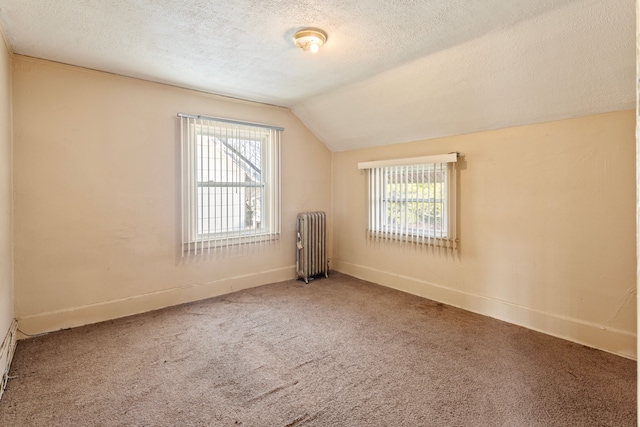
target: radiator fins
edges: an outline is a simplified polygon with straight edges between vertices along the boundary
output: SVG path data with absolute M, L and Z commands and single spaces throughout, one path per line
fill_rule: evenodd
M 303 279 L 307 284 L 310 278 L 313 278 L 322 274 L 327 277 L 329 272 L 327 252 L 327 239 L 326 216 L 325 212 L 304 212 L 297 215 L 297 252 L 296 263 L 297 279 Z

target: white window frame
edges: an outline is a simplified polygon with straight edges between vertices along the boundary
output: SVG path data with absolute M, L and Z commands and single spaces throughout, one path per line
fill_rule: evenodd
M 280 189 L 281 191 L 280 150 L 282 128 L 203 116 L 194 116 L 181 113 L 177 115 L 181 118 L 182 182 L 182 256 L 206 252 L 238 244 L 265 242 L 279 238 L 281 223 Z M 249 176 L 240 165 L 247 167 L 254 166 L 253 162 L 236 149 L 241 147 L 241 140 L 260 141 L 259 168 L 256 173 L 257 181 L 247 180 Z M 246 228 L 245 191 L 251 188 L 259 188 L 260 222 L 254 217 L 252 222 L 255 226 L 251 228 Z M 245 190 L 233 193 L 224 189 Z M 232 141 L 239 145 L 234 148 Z
M 456 226 L 457 220 L 456 197 L 456 172 L 457 152 L 445 155 L 428 156 L 358 163 L 358 168 L 367 170 L 368 203 L 367 212 L 368 218 L 367 235 L 374 240 L 395 240 L 406 243 L 423 244 L 452 248 L 457 246 Z M 391 214 L 389 203 L 400 204 L 400 215 Z

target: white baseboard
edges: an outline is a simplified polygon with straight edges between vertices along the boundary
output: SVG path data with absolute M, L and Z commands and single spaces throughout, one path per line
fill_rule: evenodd
M 21 331 L 31 336 L 45 333 L 99 322 L 141 313 L 213 297 L 267 284 L 289 280 L 295 278 L 295 265 L 282 268 L 237 276 L 200 284 L 193 284 L 115 300 L 61 310 L 18 317 L 18 323 Z M 25 334 L 19 333 L 18 338 L 25 338 Z
M 0 371 L 1 375 L 0 382 L 0 398 L 1 398 L 6 386 L 8 380 L 10 367 L 17 342 L 17 337 L 16 335 L 18 323 L 14 318 L 0 346 Z
M 370 267 L 333 259 L 331 261 L 332 269 L 352 276 L 361 279 L 477 313 L 521 326 L 550 335 L 635 360 L 637 359 L 636 336 L 635 334 L 580 320 L 537 310 L 503 301 L 469 293 L 424 281 L 419 279 L 383 271 Z

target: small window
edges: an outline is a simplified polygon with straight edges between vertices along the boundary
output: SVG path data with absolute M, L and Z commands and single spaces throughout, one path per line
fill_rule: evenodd
M 455 160 L 458 156 L 454 155 L 433 156 L 411 159 L 405 159 L 360 163 L 359 168 L 367 170 L 368 191 L 369 195 L 368 206 L 368 234 L 373 239 L 391 239 L 414 243 L 455 248 L 456 239 L 455 230 L 456 220 L 455 197 Z
M 183 254 L 197 253 L 235 244 L 260 242 L 277 238 L 280 232 L 280 128 L 217 119 L 180 115 L 182 139 L 183 212 Z

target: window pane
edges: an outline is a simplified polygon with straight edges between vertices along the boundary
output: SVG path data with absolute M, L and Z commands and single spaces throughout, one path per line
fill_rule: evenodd
M 210 132 L 205 129 L 198 135 L 196 149 L 196 182 L 203 191 L 198 191 L 196 215 L 196 232 L 200 235 L 210 235 L 218 233 L 231 234 L 260 231 L 262 224 L 262 196 L 265 183 L 261 182 L 263 166 L 261 162 L 263 145 L 263 132 L 245 132 L 247 137 L 240 132 Z
M 383 217 L 382 225 L 383 231 L 395 233 L 405 233 L 416 236 L 439 236 L 446 237 L 447 228 L 445 210 L 446 196 L 445 192 L 446 184 L 446 165 L 439 167 L 431 164 L 401 167 L 390 167 L 385 169 L 381 198 Z
M 223 119 L 196 117 L 181 114 L 182 186 L 182 229 L 183 255 L 239 244 L 260 242 L 279 238 L 281 224 L 280 189 L 280 153 L 282 129 L 269 126 L 264 127 L 249 123 L 244 124 Z

